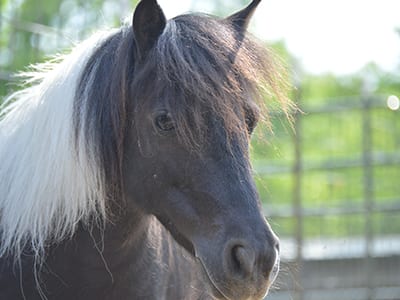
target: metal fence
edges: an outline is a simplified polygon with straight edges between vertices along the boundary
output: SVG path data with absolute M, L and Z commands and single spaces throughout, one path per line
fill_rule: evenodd
M 265 213 L 279 233 L 280 224 L 287 222 L 292 223 L 291 230 L 281 234 L 282 246 L 282 270 L 275 287 L 266 299 L 327 300 L 377 300 L 400 299 L 400 188 L 400 111 L 392 111 L 386 106 L 386 97 L 364 95 L 351 99 L 332 99 L 317 107 L 302 107 L 304 114 L 297 114 L 295 122 L 295 132 L 292 136 L 293 157 L 289 158 L 285 165 L 285 158 L 281 158 L 277 167 L 276 161 L 257 165 L 256 169 L 259 176 L 264 176 L 267 186 L 269 180 L 273 181 L 275 177 L 284 175 L 292 177 L 287 187 L 290 191 L 290 199 L 282 205 L 268 205 L 269 200 L 265 199 Z M 340 143 L 341 136 L 346 136 L 351 127 L 356 130 L 359 136 L 359 147 L 346 154 L 346 149 L 339 155 L 331 155 L 320 150 L 321 156 L 317 159 L 306 154 L 307 148 L 314 143 L 319 147 L 318 141 L 309 141 L 308 136 L 315 136 L 315 129 L 306 124 L 316 117 L 326 120 L 332 118 L 339 121 L 345 114 L 350 115 L 350 124 L 334 122 L 320 129 L 323 139 L 331 139 Z M 350 170 L 358 179 L 351 186 L 347 186 L 345 181 L 338 189 L 349 190 L 348 195 L 358 195 L 359 199 L 344 198 L 335 200 L 335 194 L 331 197 L 334 203 L 311 204 L 307 199 L 315 197 L 308 188 L 317 174 L 334 180 L 344 174 Z M 340 234 L 331 234 L 336 230 L 325 230 L 326 227 L 349 223 Z M 310 226 L 319 228 L 310 232 Z M 279 193 L 269 197 L 280 197 Z M 321 126 L 317 121 L 313 126 Z

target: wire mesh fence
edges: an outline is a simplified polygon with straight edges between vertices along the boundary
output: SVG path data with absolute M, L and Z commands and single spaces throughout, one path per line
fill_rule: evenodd
M 359 97 L 327 100 L 317 107 L 303 107 L 304 114 L 297 114 L 295 129 L 291 142 L 293 153 L 291 157 L 270 163 L 266 162 L 257 165 L 257 174 L 267 182 L 277 180 L 286 185 L 286 189 L 277 189 L 265 195 L 265 213 L 280 234 L 282 241 L 283 268 L 275 289 L 267 299 L 320 299 L 366 300 L 400 299 L 400 189 L 398 184 L 400 177 L 400 112 L 389 108 L 386 103 L 386 97 L 361 94 Z M 273 197 L 280 199 L 273 202 L 268 199 Z

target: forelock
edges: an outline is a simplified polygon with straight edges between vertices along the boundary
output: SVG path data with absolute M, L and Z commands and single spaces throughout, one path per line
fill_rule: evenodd
M 244 132 L 243 120 L 247 109 L 258 105 L 263 116 L 267 120 L 267 107 L 264 100 L 267 96 L 278 99 L 284 107 L 289 105 L 282 88 L 282 71 L 274 61 L 272 54 L 264 47 L 253 40 L 251 36 L 240 33 L 226 20 L 204 15 L 187 14 L 176 17 L 168 22 L 154 49 L 150 54 L 141 74 L 138 79 L 139 85 L 145 86 L 145 93 L 151 97 L 163 99 L 171 109 L 177 124 L 176 128 L 181 142 L 190 148 L 197 149 L 206 142 L 208 126 L 207 118 L 211 116 L 220 120 L 225 129 L 228 143 L 233 135 L 239 132 Z M 155 79 L 148 83 L 149 76 Z

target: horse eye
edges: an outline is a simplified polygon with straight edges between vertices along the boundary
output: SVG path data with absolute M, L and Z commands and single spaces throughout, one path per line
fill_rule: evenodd
M 249 108 L 251 107 L 245 108 L 244 114 L 245 112 L 245 121 L 247 128 L 249 134 L 251 135 L 256 127 L 259 120 L 260 115 L 259 110 L 257 106 L 256 106 Z
M 247 114 L 245 121 L 246 123 L 247 129 L 249 134 L 252 134 L 257 124 L 257 120 L 255 116 L 252 114 Z
M 163 132 L 168 132 L 174 130 L 175 126 L 175 124 L 171 116 L 168 112 L 162 112 L 162 113 L 155 117 L 155 124 L 158 130 L 162 131 Z

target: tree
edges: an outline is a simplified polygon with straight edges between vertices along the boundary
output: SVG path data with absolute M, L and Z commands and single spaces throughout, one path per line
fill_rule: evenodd
M 97 29 L 112 26 L 119 26 L 122 18 L 126 16 L 127 12 L 132 12 L 134 7 L 138 0 L 133 1 L 123 0 L 118 1 L 110 0 L 96 0 L 92 1 L 74 0 L 21 0 L 17 1 L 11 0 L 0 0 L 0 11 L 1 15 L 0 22 L 0 97 L 10 92 L 8 82 L 15 72 L 23 70 L 29 65 L 43 61 L 48 56 L 64 50 L 72 46 L 73 42 L 81 40 Z

